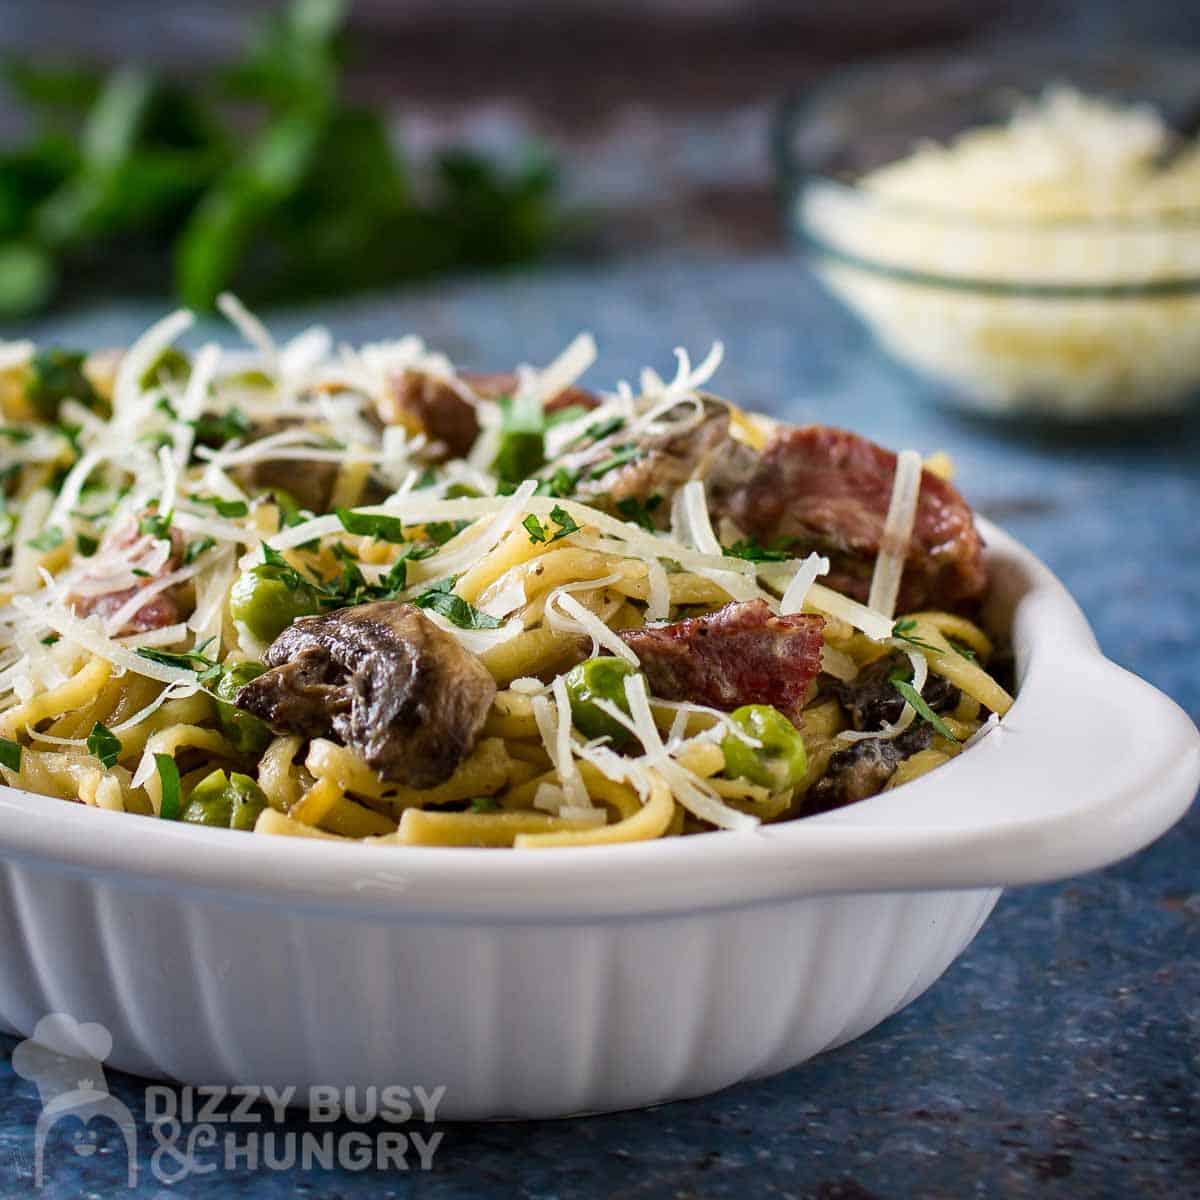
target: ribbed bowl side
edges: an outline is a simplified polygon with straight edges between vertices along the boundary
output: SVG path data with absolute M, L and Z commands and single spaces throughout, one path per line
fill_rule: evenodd
M 113 1035 L 112 1067 L 189 1082 L 288 1086 L 398 1084 L 447 1087 L 441 1111 L 446 1118 L 534 1117 L 629 1108 L 713 1091 L 752 1076 L 774 1073 L 863 1033 L 920 994 L 966 946 L 995 903 L 998 891 L 837 895 L 678 916 L 528 923 L 404 920 L 373 921 L 305 915 L 263 905 L 233 907 L 205 894 L 142 889 L 8 862 L 0 872 L 0 1024 L 27 1035 L 41 1017 L 56 1010 L 105 1025 Z

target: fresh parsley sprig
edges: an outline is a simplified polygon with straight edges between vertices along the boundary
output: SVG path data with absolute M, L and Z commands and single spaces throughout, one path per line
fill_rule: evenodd
M 335 511 L 344 531 L 354 535 L 370 537 L 391 543 L 403 543 L 407 540 L 402 520 L 391 516 L 357 513 L 347 508 L 339 507 Z
M 895 621 L 891 635 L 894 640 L 903 642 L 915 647 L 938 655 L 943 652 L 941 648 L 915 635 L 913 631 L 917 629 L 917 621 L 911 617 Z
M 522 522 L 532 544 L 541 544 L 552 543 L 579 531 L 580 527 L 571 515 L 558 504 L 551 510 L 550 518 L 559 528 L 552 534 L 547 526 L 543 526 L 536 514 L 530 513 Z
M 948 740 L 957 743 L 958 739 L 941 718 L 928 704 L 921 695 L 904 676 L 902 670 L 889 675 L 889 681 L 899 693 L 915 710 L 919 716 L 933 727 L 935 731 Z
M 19 772 L 20 768 L 23 748 L 19 742 L 0 736 L 0 764 L 12 771 Z
M 87 750 L 99 760 L 102 766 L 109 768 L 115 765 L 122 751 L 122 744 L 119 738 L 110 731 L 103 723 L 96 721 L 86 740 Z
M 773 539 L 765 546 L 754 537 L 740 539 L 731 545 L 722 547 L 722 551 L 725 556 L 756 562 L 766 562 L 785 561 L 795 556 L 795 539 L 784 537 Z

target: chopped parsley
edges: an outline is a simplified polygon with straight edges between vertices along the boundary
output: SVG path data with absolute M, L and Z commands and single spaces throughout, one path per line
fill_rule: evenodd
M 452 591 L 456 578 L 450 576 L 414 598 L 411 602 L 417 607 L 437 612 L 459 628 L 471 630 L 487 630 L 501 627 L 502 622 L 478 609 Z
M 536 514 L 529 514 L 521 523 L 528 533 L 531 544 L 552 543 L 578 531 L 580 527 L 569 513 L 557 504 L 551 511 L 550 519 L 559 527 L 557 531 L 551 534 L 547 526 L 543 526 Z
M 535 491 L 535 495 L 559 498 L 569 498 L 574 494 L 579 480 L 579 473 L 559 466 L 549 478 L 541 481 Z
M 382 515 L 371 515 L 358 513 L 346 508 L 338 507 L 335 512 L 344 530 L 350 534 L 369 537 L 392 543 L 402 543 L 406 541 L 403 522 L 399 518 Z
M 729 546 L 723 546 L 722 551 L 725 556 L 756 562 L 785 561 L 795 556 L 795 540 L 787 537 L 774 538 L 765 546 L 754 537 L 740 539 Z
M 84 533 L 79 533 L 75 535 L 78 552 L 85 557 L 90 557 L 95 554 L 99 546 L 99 540 Z
M 22 748 L 21 743 L 0 736 L 0 764 L 13 771 L 20 771 Z
M 185 547 L 183 558 L 183 565 L 189 565 L 193 562 L 203 553 L 215 545 L 215 540 L 210 535 L 190 540 Z
M 249 418 L 236 406 L 231 406 L 224 414 L 205 412 L 190 423 L 195 431 L 196 442 L 205 445 L 219 447 L 230 441 L 248 436 L 252 432 L 253 426 Z
M 914 635 L 913 631 L 917 628 L 917 621 L 912 618 L 905 618 L 894 623 L 891 635 L 893 639 L 905 642 L 917 648 L 938 654 L 942 652 L 940 648 Z
M 468 521 L 444 521 L 427 523 L 424 527 L 426 537 L 437 546 L 443 545 L 472 523 Z
M 932 726 L 934 730 L 949 741 L 957 743 L 958 739 L 938 714 L 934 712 L 920 694 L 904 676 L 903 670 L 891 674 L 888 679 L 900 694 L 916 711 L 918 715 Z
M 205 683 L 219 677 L 221 670 L 219 664 L 205 656 L 204 651 L 214 639 L 210 638 L 191 650 L 180 652 L 165 651 L 148 647 L 138 647 L 135 652 L 143 658 L 167 666 L 196 672 L 199 683 Z
M 656 493 L 642 500 L 637 497 L 627 497 L 617 502 L 616 507 L 618 512 L 624 520 L 635 524 L 651 532 L 656 530 L 652 515 L 662 506 L 664 497 L 660 494 Z
M 162 792 L 159 816 L 165 820 L 178 820 L 181 812 L 181 788 L 179 772 L 174 760 L 169 754 L 155 753 L 154 758 L 161 785 Z
M 49 551 L 61 546 L 65 538 L 62 529 L 56 526 L 50 526 L 37 536 L 27 542 L 30 547 L 43 552 Z
M 0 438 L 4 438 L 13 443 L 23 443 L 32 439 L 33 433 L 28 430 L 14 426 L 0 426 Z
M 588 442 L 597 442 L 621 430 L 626 424 L 625 418 L 617 415 L 606 419 L 595 422 L 589 426 L 576 438 L 568 445 L 567 449 L 576 449 Z
M 588 478 L 592 480 L 598 479 L 612 471 L 635 461 L 642 456 L 642 448 L 635 443 L 624 443 L 613 448 L 611 455 L 588 470 Z
M 247 503 L 241 500 L 227 500 L 214 495 L 191 494 L 188 498 L 194 503 L 205 505 L 214 509 L 221 517 L 230 518 L 245 517 L 249 510 Z
M 473 798 L 469 801 L 468 810 L 473 813 L 491 813 L 501 811 L 501 806 L 498 800 L 492 796 L 482 796 Z
M 116 763 L 122 750 L 122 742 L 107 727 L 97 720 L 86 740 L 87 748 L 100 762 L 103 767 L 110 768 Z
M 151 511 L 140 519 L 138 528 L 141 534 L 148 535 L 161 540 L 169 540 L 173 514 L 173 510 L 161 516 L 155 511 Z

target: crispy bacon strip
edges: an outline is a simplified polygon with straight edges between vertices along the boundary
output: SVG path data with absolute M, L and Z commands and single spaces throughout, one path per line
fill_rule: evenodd
M 824 618 L 811 614 L 773 615 L 764 599 L 731 603 L 712 614 L 620 633 L 621 638 L 638 655 L 652 694 L 664 699 L 685 700 L 726 710 L 750 703 L 770 704 L 796 720 L 811 682 L 820 671 Z

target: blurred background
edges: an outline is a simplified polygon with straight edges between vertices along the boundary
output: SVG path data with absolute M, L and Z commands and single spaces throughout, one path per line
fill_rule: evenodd
M 314 294 L 529 260 L 628 257 L 665 249 L 699 253 L 769 249 L 785 241 L 767 148 L 769 113 L 780 96 L 850 64 L 903 52 L 1035 36 L 1077 45 L 1200 44 L 1195 5 L 1167 0 L 909 0 L 905 3 L 790 3 L 786 0 L 362 0 L 346 4 L 299 0 L 288 33 L 286 5 L 248 0 L 5 0 L 0 3 L 0 55 L 12 65 L 0 118 L 0 138 L 22 153 L 0 175 L 0 310 L 13 318 L 89 291 L 163 292 L 172 275 L 184 299 L 203 305 L 217 289 L 252 273 L 256 302 L 306 300 Z M 398 156 L 384 169 L 374 130 L 349 115 L 364 108 L 379 117 Z M 331 163 L 312 130 L 332 120 L 341 158 Z M 405 202 L 394 212 L 379 177 L 402 179 Z M 320 236 L 288 206 L 322 210 Z M 305 153 L 322 159 L 326 178 L 305 180 Z M 470 149 L 449 168 L 427 169 L 449 148 Z M 283 128 L 272 147 L 253 139 L 270 120 Z

